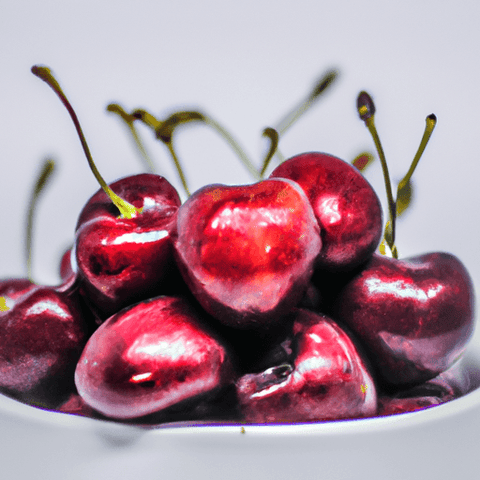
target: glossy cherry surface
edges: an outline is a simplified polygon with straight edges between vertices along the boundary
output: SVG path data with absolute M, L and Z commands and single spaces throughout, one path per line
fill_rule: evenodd
M 321 248 L 319 229 L 311 207 L 302 190 L 293 181 L 281 179 L 270 179 L 252 185 L 238 186 L 210 185 L 199 190 L 184 203 L 178 213 L 174 245 L 179 266 L 187 284 L 205 310 L 225 324 L 240 328 L 258 328 L 278 322 L 301 299 L 313 271 L 313 263 Z
M 260 423 L 308 422 L 333 419 L 350 418 L 374 415 L 377 408 L 377 399 L 375 385 L 364 361 L 350 337 L 329 318 L 306 310 L 298 309 L 293 328 L 294 339 L 292 345 L 293 355 L 292 360 L 259 373 L 243 375 L 237 382 L 237 392 L 243 415 L 247 422 Z
M 298 183 L 307 195 L 321 229 L 322 249 L 316 263 L 319 268 L 338 271 L 349 270 L 365 261 L 372 255 L 379 243 L 383 229 L 381 204 L 373 188 L 356 168 L 336 157 L 322 153 L 311 152 L 298 155 L 284 162 L 273 171 L 269 178 L 279 177 L 291 179 Z
M 79 216 L 74 247 L 78 273 L 85 296 L 106 318 L 123 307 L 158 294 L 161 286 L 169 283 L 169 277 L 176 268 L 174 263 L 171 236 L 175 215 L 181 202 L 176 190 L 161 176 L 150 174 L 142 174 L 134 176 L 126 177 L 111 184 L 111 188 L 121 197 L 143 211 L 132 218 L 119 218 L 119 211 L 103 191 L 99 190 L 87 203 Z
M 431 253 L 401 260 L 374 254 L 370 262 L 344 287 L 335 304 L 337 318 L 349 326 L 364 344 L 378 372 L 384 381 L 391 385 L 401 386 L 423 382 L 448 369 L 463 353 L 474 328 L 474 293 L 471 279 L 463 264 L 453 255 L 445 253 Z
M 184 299 L 172 297 L 159 297 L 126 308 L 103 323 L 90 338 L 78 363 L 75 375 L 75 382 L 79 393 L 88 405 L 108 417 L 122 419 L 136 418 L 162 410 L 174 405 L 219 389 L 234 380 L 229 356 L 223 345 L 210 333 L 201 316 Z
M 36 287 L 7 302 L 7 308 L 0 310 L 0 388 L 5 392 L 28 403 L 44 406 L 54 406 L 70 391 L 74 391 L 73 374 L 76 363 L 86 342 L 88 329 L 77 293 L 69 285 L 61 288 L 45 287 Z

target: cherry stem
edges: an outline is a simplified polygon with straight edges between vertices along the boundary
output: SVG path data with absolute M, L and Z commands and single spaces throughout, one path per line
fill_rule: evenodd
M 277 150 L 279 141 L 279 134 L 274 128 L 266 127 L 263 132 L 262 135 L 270 139 L 270 147 L 268 152 L 263 163 L 263 166 L 261 170 L 260 175 L 262 179 L 266 171 L 271 160 L 275 154 Z
M 216 130 L 227 142 L 235 152 L 238 156 L 246 168 L 250 173 L 256 180 L 260 180 L 261 176 L 244 151 L 229 132 L 217 122 L 207 115 L 203 114 L 203 116 L 205 123 Z
M 181 182 L 187 196 L 191 195 L 185 176 L 178 157 L 176 154 L 172 141 L 173 137 L 173 127 L 166 122 L 161 122 L 149 113 L 142 109 L 138 109 L 131 113 L 135 119 L 141 121 L 155 132 L 156 137 L 164 143 L 167 147 L 173 160 Z M 185 121 L 179 121 L 179 123 L 185 123 Z
M 327 89 L 334 82 L 338 76 L 338 71 L 334 70 L 327 71 L 318 83 L 317 82 L 312 90 L 305 100 L 302 101 L 299 105 L 294 108 L 278 122 L 275 128 L 279 135 L 280 136 L 284 134 L 308 109 L 310 109 L 315 102 Z
M 413 160 L 407 173 L 398 185 L 397 190 L 397 197 L 398 199 L 399 192 L 404 189 L 410 180 L 426 147 L 435 127 L 437 122 L 437 118 L 434 114 L 430 114 L 430 115 L 426 117 L 426 125 L 424 133 L 421 142 Z
M 256 179 L 261 179 L 257 170 L 243 150 L 230 133 L 216 121 L 211 117 L 197 111 L 180 111 L 173 114 L 163 121 L 158 120 L 153 115 L 142 109 L 136 109 L 131 115 L 141 121 L 154 130 L 157 138 L 167 146 L 173 159 L 186 193 L 190 195 L 184 174 L 173 146 L 172 140 L 174 131 L 179 125 L 196 121 L 202 122 L 214 129 L 225 139 L 238 156 L 244 165 Z
M 389 214 L 389 224 L 387 221 L 387 226 L 389 230 L 389 234 L 385 233 L 385 239 L 395 259 L 399 257 L 395 245 L 396 204 L 396 201 L 394 200 L 392 190 L 389 172 L 383 149 L 374 123 L 375 107 L 373 100 L 367 92 L 363 91 L 358 95 L 357 102 L 357 109 L 360 117 L 365 123 L 374 141 L 380 160 L 382 167 L 386 190 Z
M 105 192 L 118 209 L 122 218 L 132 218 L 142 211 L 121 198 L 112 191 L 98 171 L 92 157 L 77 116 L 74 110 L 51 71 L 48 67 L 35 65 L 31 70 L 33 74 L 49 85 L 59 98 L 69 113 L 75 127 L 90 167 L 96 179 Z
M 45 159 L 33 189 L 29 203 L 28 208 L 26 227 L 26 247 L 25 252 L 26 256 L 27 278 L 33 283 L 34 283 L 32 275 L 32 254 L 33 232 L 33 227 L 34 213 L 38 203 L 38 199 L 40 195 L 44 190 L 50 179 L 55 169 L 55 162 L 51 159 Z
M 119 104 L 112 103 L 107 106 L 107 111 L 116 114 L 123 120 L 125 124 L 128 128 L 131 134 L 135 144 L 140 153 L 144 163 L 148 170 L 152 173 L 156 173 L 156 169 L 149 155 L 146 150 L 144 145 L 140 138 L 136 129 L 134 123 L 136 119 L 133 115 L 127 113 Z

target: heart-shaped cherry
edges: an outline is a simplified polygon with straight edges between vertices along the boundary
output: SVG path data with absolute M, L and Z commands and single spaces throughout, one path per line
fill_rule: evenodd
M 321 247 L 319 228 L 310 205 L 302 190 L 295 182 L 285 179 L 268 179 L 252 185 L 238 186 L 210 185 L 199 190 L 186 201 L 178 211 L 174 245 L 179 266 L 186 282 L 194 295 L 206 311 L 223 323 L 240 328 L 252 328 L 265 327 L 279 322 L 301 299 L 313 271 L 313 264 Z
M 309 422 L 332 419 L 351 418 L 374 415 L 377 407 L 377 401 L 375 385 L 357 348 L 348 335 L 329 318 L 306 310 L 297 309 L 293 328 L 292 359 L 288 362 L 270 368 L 260 373 L 243 375 L 236 383 L 239 402 L 246 422 L 261 423 Z
M 335 303 L 335 318 L 343 322 L 352 329 L 363 343 L 382 379 L 389 384 L 397 386 L 419 383 L 434 377 L 451 366 L 463 352 L 474 328 L 474 292 L 471 278 L 463 265 L 455 256 L 445 253 L 431 253 L 401 260 L 375 254 L 367 264 L 341 291 Z
M 127 308 L 111 317 L 98 328 L 89 340 L 78 363 L 75 375 L 75 382 L 79 393 L 88 404 L 108 417 L 125 419 L 139 417 L 166 409 L 171 406 L 215 391 L 234 380 L 229 356 L 224 346 L 211 334 L 202 317 L 187 301 L 178 297 L 158 297 Z
M 159 294 L 162 286 L 171 283 L 177 274 L 173 254 L 171 235 L 177 210 L 180 205 L 180 200 L 176 191 L 164 178 L 153 174 L 142 174 L 128 177 L 111 184 L 111 188 L 127 201 L 141 210 L 139 214 L 131 218 L 118 217 L 118 211 L 102 188 L 89 200 L 79 216 L 74 247 L 77 270 L 83 290 L 88 298 L 106 316 L 115 312 L 125 306 Z
M 366 261 L 373 253 L 377 247 L 382 234 L 382 208 L 376 193 L 358 169 L 338 158 L 322 153 L 311 152 L 298 155 L 284 162 L 273 171 L 269 178 L 279 177 L 291 179 L 298 183 L 307 195 L 321 229 L 322 249 L 316 262 L 317 268 L 338 271 L 349 270 Z

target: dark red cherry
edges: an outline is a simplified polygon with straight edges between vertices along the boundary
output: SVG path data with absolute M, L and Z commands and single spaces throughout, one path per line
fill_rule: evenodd
M 298 155 L 284 162 L 273 171 L 269 178 L 279 177 L 291 179 L 298 183 L 307 195 L 321 229 L 322 249 L 317 260 L 317 267 L 334 271 L 349 270 L 364 262 L 372 255 L 379 243 L 382 232 L 382 210 L 380 202 L 374 190 L 358 169 L 340 159 L 330 155 L 312 152 Z
M 424 383 L 409 389 L 403 390 L 391 395 L 384 394 L 379 397 L 379 406 L 378 415 L 382 416 L 415 411 L 420 410 L 451 401 L 464 395 L 478 386 L 471 377 L 471 373 L 468 366 L 461 359 L 451 367 L 434 378 Z
M 210 185 L 199 190 L 186 201 L 179 210 L 174 243 L 176 255 L 181 271 L 192 292 L 205 310 L 225 324 L 240 328 L 256 328 L 278 323 L 301 299 L 313 271 L 313 263 L 321 248 L 319 229 L 311 207 L 300 187 L 292 181 L 284 179 L 268 179 L 252 185 L 238 186 Z
M 258 423 L 267 423 L 306 422 L 370 416 L 375 414 L 377 406 L 376 387 L 357 348 L 348 335 L 329 318 L 306 310 L 298 309 L 293 327 L 294 339 L 292 343 L 293 357 L 292 361 L 271 367 L 260 373 L 243 375 L 237 382 L 237 393 L 244 418 L 247 422 Z
M 25 278 L 13 278 L 11 279 L 6 279 L 0 280 L 0 298 L 4 309 L 10 309 L 18 298 L 24 295 L 33 289 L 37 288 L 37 285 L 29 279 Z
M 196 397 L 200 398 L 234 381 L 229 355 L 224 347 L 205 325 L 202 316 L 184 299 L 172 297 L 158 297 L 127 308 L 110 318 L 97 329 L 88 342 L 78 363 L 75 374 L 75 382 L 79 393 L 88 405 L 108 417 L 120 419 L 136 418 L 166 409 L 172 406 Z
M 390 385 L 399 386 L 420 383 L 430 379 L 449 368 L 463 353 L 474 328 L 474 293 L 471 278 L 463 265 L 455 256 L 445 253 L 430 253 L 424 255 L 398 260 L 386 256 L 374 255 L 366 267 L 344 286 L 335 304 L 336 318 L 350 327 L 363 343 L 382 379 Z
M 86 342 L 88 329 L 78 297 L 71 284 L 56 288 L 50 287 L 27 288 L 23 295 L 9 297 L 5 308 L 0 308 L 0 388 L 3 392 L 28 403 L 51 407 L 57 405 L 66 394 L 74 390 L 73 375 L 76 363 Z
M 131 218 L 124 218 L 119 215 L 119 211 L 101 188 L 87 203 L 79 216 L 74 246 L 76 266 L 82 289 L 88 299 L 106 317 L 126 306 L 147 298 L 163 293 L 162 286 L 167 285 L 176 274 L 171 235 L 176 213 L 181 202 L 176 190 L 163 177 L 152 174 L 142 174 L 124 178 L 110 185 L 113 191 L 142 211 Z

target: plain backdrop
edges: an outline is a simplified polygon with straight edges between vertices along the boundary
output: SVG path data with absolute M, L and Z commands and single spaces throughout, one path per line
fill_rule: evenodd
M 0 277 L 25 275 L 24 247 L 27 204 L 41 161 L 48 155 L 56 160 L 58 169 L 49 189 L 43 194 L 35 217 L 33 274 L 40 283 L 57 284 L 60 254 L 73 242 L 75 224 L 81 208 L 98 187 L 86 161 L 68 114 L 50 89 L 29 72 L 32 64 L 50 65 L 76 109 L 98 167 L 108 182 L 145 170 L 124 125 L 104 108 L 114 100 L 129 110 L 142 106 L 161 118 L 179 109 L 202 109 L 224 125 L 244 147 L 258 166 L 269 144 L 261 135 L 263 128 L 274 125 L 307 94 L 317 80 L 331 67 L 341 72 L 334 86 L 281 140 L 280 147 L 286 157 L 306 151 L 324 151 L 349 161 L 364 150 L 374 151 L 372 139 L 355 111 L 356 98 L 361 89 L 370 92 L 377 105 L 376 123 L 384 146 L 394 186 L 406 172 L 423 135 L 426 116 L 435 112 L 439 123 L 414 176 L 415 196 L 411 211 L 398 221 L 398 247 L 401 258 L 434 250 L 454 252 L 467 266 L 477 284 L 480 280 L 478 211 L 480 206 L 478 125 L 480 66 L 478 55 L 480 44 L 480 4 L 475 1 L 361 1 L 313 2 L 309 0 L 178 1 L 18 0 L 0 4 L 0 143 L 1 147 L 0 194 Z M 208 183 L 243 184 L 254 181 L 223 140 L 206 126 L 194 125 L 179 129 L 175 139 L 192 191 Z M 157 167 L 185 196 L 166 150 L 143 125 L 138 129 Z M 386 206 L 381 170 L 378 158 L 365 174 Z

